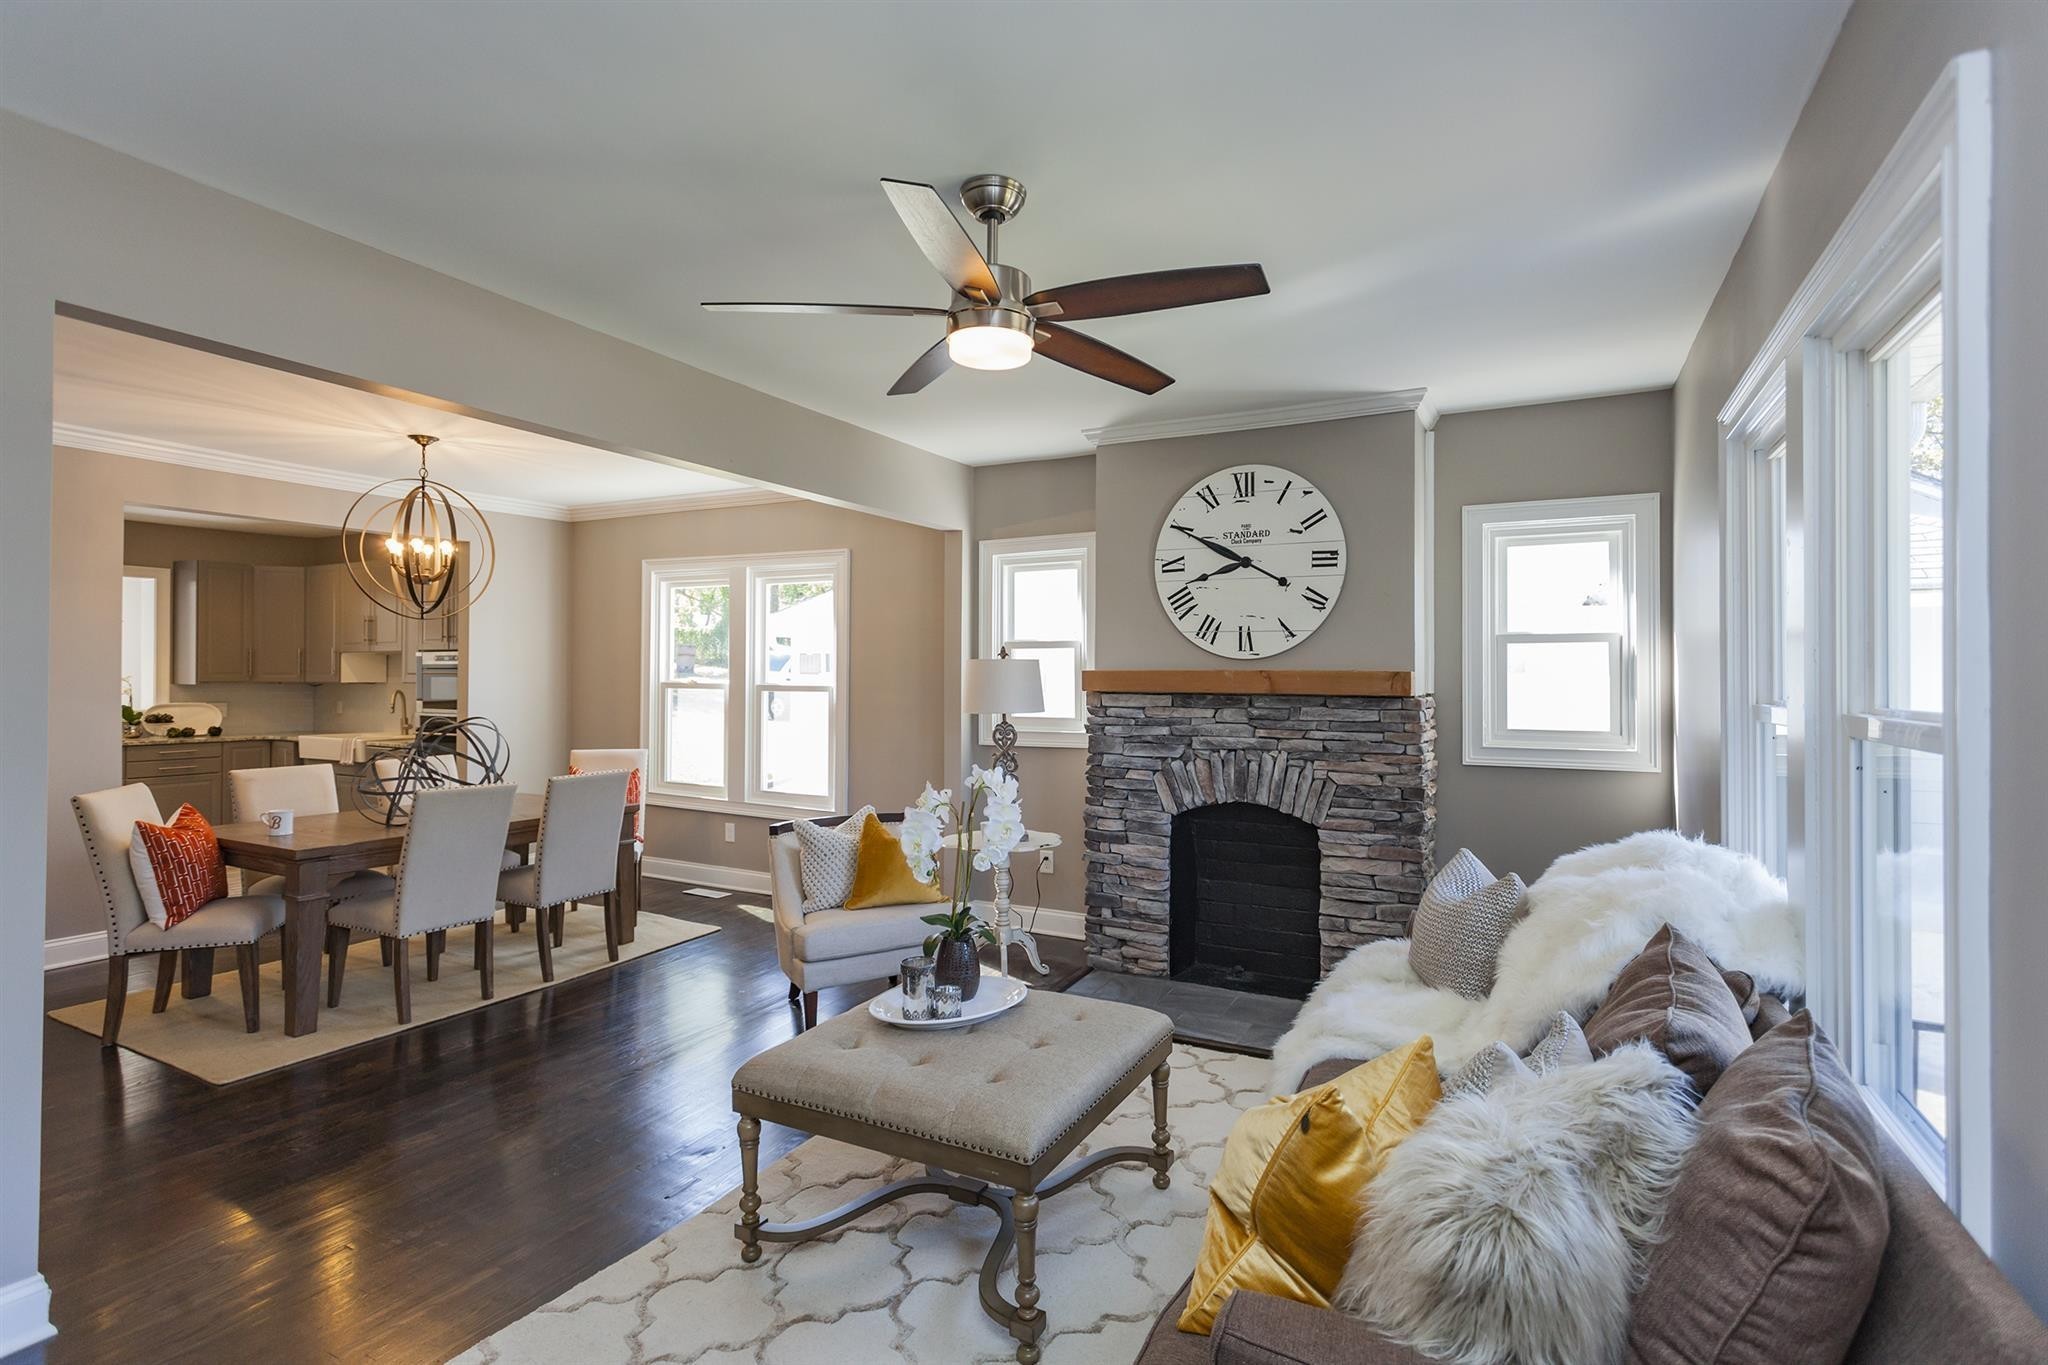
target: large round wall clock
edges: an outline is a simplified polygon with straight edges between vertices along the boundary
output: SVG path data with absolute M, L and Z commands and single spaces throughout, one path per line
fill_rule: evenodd
M 1195 483 L 1173 506 L 1159 532 L 1154 561 L 1155 581 L 1163 608 L 1183 635 L 1209 652 L 1231 658 L 1256 659 L 1280 654 L 1305 640 L 1327 620 L 1342 588 L 1348 551 L 1339 517 L 1316 485 L 1286 469 L 1250 463 L 1223 469 Z

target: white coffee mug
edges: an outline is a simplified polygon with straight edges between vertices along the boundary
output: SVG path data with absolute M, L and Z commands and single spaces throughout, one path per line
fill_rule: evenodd
M 294 812 L 289 809 L 263 811 L 259 818 L 266 828 L 268 834 L 273 837 L 283 837 L 292 835 L 294 827 Z

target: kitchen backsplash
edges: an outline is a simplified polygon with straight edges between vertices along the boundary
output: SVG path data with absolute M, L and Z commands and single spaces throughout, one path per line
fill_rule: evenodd
M 169 701 L 208 701 L 221 706 L 225 712 L 224 729 L 226 735 L 347 731 L 379 732 L 399 729 L 399 714 L 391 709 L 394 684 L 273 684 L 215 683 L 187 687 L 174 685 L 170 689 Z M 410 715 L 413 692 L 409 684 L 395 686 L 404 698 L 398 711 Z

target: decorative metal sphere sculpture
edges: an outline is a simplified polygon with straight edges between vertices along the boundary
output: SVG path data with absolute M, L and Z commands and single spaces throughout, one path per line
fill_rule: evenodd
M 440 612 L 450 616 L 466 609 L 486 591 L 495 569 L 495 543 L 489 525 L 476 505 L 464 494 L 429 477 L 426 451 L 439 438 L 423 434 L 412 434 L 421 451 L 417 476 L 385 480 L 361 494 L 351 506 L 342 526 L 345 557 L 353 583 L 375 606 L 419 619 Z
M 484 785 L 503 781 L 509 765 L 509 745 L 494 722 L 482 717 L 467 717 L 416 735 L 411 745 L 372 751 L 360 772 L 352 795 L 359 812 L 390 827 L 409 823 L 413 796 L 421 790 L 449 786 Z

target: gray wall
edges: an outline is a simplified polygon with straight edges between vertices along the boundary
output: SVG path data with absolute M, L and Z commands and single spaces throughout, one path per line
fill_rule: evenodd
M 1303 643 L 1267 662 L 1269 668 L 1410 670 L 1415 664 L 1414 595 L 1415 417 L 1404 412 L 1326 422 L 1108 446 L 1096 456 L 1096 523 L 1099 530 L 1097 586 L 1097 649 L 1100 667 L 1200 669 L 1230 665 L 1184 638 L 1161 608 L 1151 567 L 1159 528 L 1170 508 L 1198 478 L 1238 464 L 1265 463 L 1287 468 L 1315 481 L 1344 524 L 1350 558 L 1343 589 L 1323 626 Z
M 1719 824 L 1719 583 L 1716 413 L 1797 288 L 1949 59 L 1980 47 L 1993 53 L 1994 174 L 1991 356 L 1992 766 L 1993 1253 L 2038 1310 L 2048 1311 L 2048 1077 L 2038 1043 L 2048 1036 L 2048 995 L 2038 983 L 2048 956 L 2048 917 L 2040 906 L 2038 847 L 2048 826 L 2048 710 L 2041 705 L 2048 650 L 2041 585 L 2048 580 L 2048 539 L 2040 531 L 2048 505 L 2048 463 L 2039 446 L 2040 377 L 2048 342 L 2048 54 L 2048 5 L 1978 0 L 1925 4 L 1862 0 L 1851 10 L 1679 378 L 1675 393 L 1677 651 L 1683 672 L 1678 689 L 1677 814 L 1684 828 L 1715 833 Z
M 1435 430 L 1436 675 L 1438 744 L 1438 819 L 1436 845 L 1439 865 L 1461 847 L 1470 847 L 1497 875 L 1512 871 L 1531 881 L 1559 854 L 1646 828 L 1668 827 L 1674 818 L 1670 771 L 1671 658 L 1670 639 L 1671 394 L 1660 391 L 1615 397 L 1445 415 Z M 1659 654 L 1660 771 L 1635 773 L 1464 765 L 1462 508 L 1475 503 L 1645 493 L 1661 493 L 1663 514 Z

